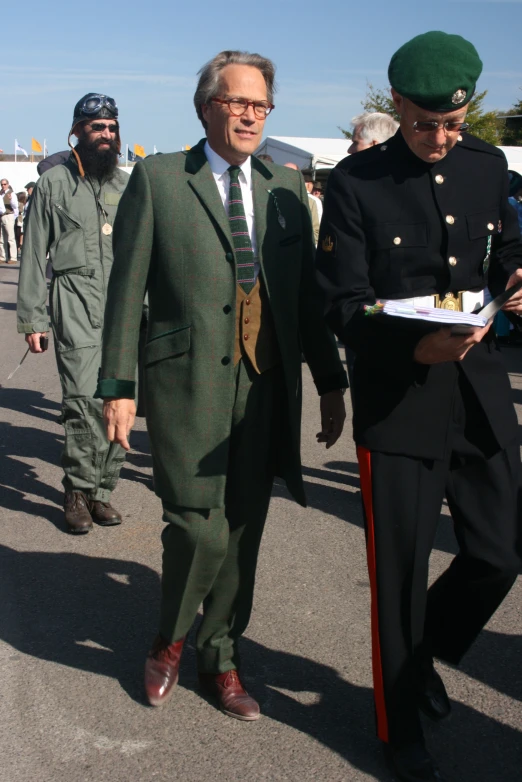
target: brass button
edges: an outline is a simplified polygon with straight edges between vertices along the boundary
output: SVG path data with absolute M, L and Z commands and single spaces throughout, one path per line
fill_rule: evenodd
M 396 237 L 393 239 L 393 243 L 396 245 L 400 245 L 402 240 L 401 241 L 401 237 Z
M 247 298 L 245 301 L 246 306 L 247 305 L 250 305 L 250 299 Z
M 455 220 L 454 216 L 450 215 L 447 215 L 445 219 L 448 224 L 453 225 L 455 221 Z
M 456 266 L 457 264 L 457 258 L 453 256 L 450 256 L 449 259 L 449 264 L 452 266 Z
M 244 334 L 244 340 L 247 341 L 249 337 L 249 335 L 248 334 Z
M 489 231 L 490 231 L 494 230 L 494 226 L 491 222 L 487 224 L 487 227 Z
M 435 182 L 438 184 L 442 184 L 444 181 L 444 176 L 443 176 L 439 174 L 435 176 Z
M 249 323 L 249 319 L 247 316 L 244 320 L 244 323 L 247 324 Z

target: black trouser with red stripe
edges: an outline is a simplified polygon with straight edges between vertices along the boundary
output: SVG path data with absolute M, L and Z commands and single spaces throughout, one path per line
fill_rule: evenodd
M 455 398 L 447 458 L 441 462 L 358 449 L 367 538 L 368 560 L 372 600 L 372 637 L 374 688 L 378 735 L 383 741 L 398 744 L 418 740 L 422 733 L 417 706 L 420 662 L 431 655 L 456 665 L 498 607 L 516 579 L 520 563 L 515 550 L 520 459 L 518 441 L 502 451 L 498 448 L 486 418 L 464 376 L 460 376 Z M 429 559 L 444 494 L 451 510 L 460 551 L 446 570 L 427 591 Z

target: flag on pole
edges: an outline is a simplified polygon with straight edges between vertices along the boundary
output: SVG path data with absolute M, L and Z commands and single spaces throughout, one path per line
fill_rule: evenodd
M 138 144 L 134 144 L 134 153 L 137 158 L 142 159 L 146 157 L 146 155 L 144 147 Z
M 37 152 L 38 153 L 42 152 L 42 147 L 40 143 L 33 137 L 32 139 L 32 143 L 31 148 L 33 152 Z
M 129 149 L 127 149 L 127 156 L 128 162 L 136 162 L 137 158 L 136 154 Z
M 15 141 L 15 156 L 17 152 L 21 152 L 23 154 L 27 157 L 29 157 L 29 156 L 26 150 L 20 146 L 16 138 Z

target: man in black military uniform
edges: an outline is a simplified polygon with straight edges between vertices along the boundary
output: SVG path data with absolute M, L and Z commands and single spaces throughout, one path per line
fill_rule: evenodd
M 407 299 L 419 304 L 471 310 L 481 301 L 486 285 L 495 296 L 522 278 L 522 248 L 516 216 L 508 201 L 507 163 L 501 151 L 467 134 L 466 111 L 483 64 L 473 46 L 461 37 L 433 31 L 408 41 L 391 59 L 389 74 L 394 102 L 401 119 L 399 132 L 389 141 L 342 161 L 330 175 L 318 251 L 318 275 L 327 297 L 327 319 L 337 336 L 356 351 L 354 386 L 354 434 L 357 445 L 367 533 L 368 562 L 372 592 L 373 673 L 378 735 L 387 744 L 394 771 L 401 780 L 440 780 L 440 773 L 424 747 L 419 709 L 435 720 L 448 716 L 451 706 L 440 677 L 433 667 L 433 656 L 456 665 L 511 588 L 520 566 L 515 552 L 517 483 L 520 465 L 517 425 L 507 373 L 488 326 L 465 336 L 452 336 L 449 328 L 372 313 L 368 307 L 380 299 Z M 429 556 L 444 495 L 451 511 L 460 550 L 446 572 L 427 590 Z M 518 292 L 505 308 L 516 314 L 522 313 L 522 295 Z

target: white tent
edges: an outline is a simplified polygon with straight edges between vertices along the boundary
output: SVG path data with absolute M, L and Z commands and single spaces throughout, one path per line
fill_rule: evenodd
M 317 138 L 268 136 L 256 150 L 255 155 L 264 154 L 271 155 L 275 163 L 283 165 L 288 162 L 295 163 L 301 169 L 331 168 L 347 156 L 347 149 L 350 143 L 348 139 Z

